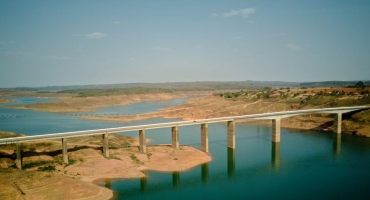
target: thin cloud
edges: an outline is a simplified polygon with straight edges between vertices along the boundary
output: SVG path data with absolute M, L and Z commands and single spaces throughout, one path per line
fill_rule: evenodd
M 105 34 L 98 32 L 92 32 L 94 33 L 86 34 L 85 37 L 87 39 L 100 39 L 104 38 L 106 34 Z
M 211 17 L 218 17 L 218 14 L 217 13 L 213 13 L 212 15 L 211 13 Z
M 223 17 L 230 17 L 239 16 L 243 18 L 245 18 L 250 17 L 248 16 L 256 12 L 256 9 L 254 8 L 243 8 L 245 9 L 237 10 L 232 10 L 228 12 L 222 14 Z
M 64 56 L 46 55 L 41 55 L 33 53 L 23 52 L 15 52 L 9 51 L 7 52 L 1 52 L 0 55 L 7 57 L 11 57 L 23 59 L 32 59 L 49 60 L 65 60 L 72 59 L 68 56 Z
M 235 36 L 234 35 L 233 40 L 239 40 L 243 38 L 240 36 Z
M 291 44 L 287 44 L 286 47 L 293 51 L 297 51 L 301 50 L 301 47 L 296 45 Z
M 118 21 L 113 21 L 109 23 L 113 24 L 120 24 L 122 22 Z
M 12 41 L 7 41 L 9 42 L 4 41 L 0 41 L 0 45 L 10 44 L 14 44 L 14 42 Z
M 172 49 L 171 48 L 161 47 L 155 47 L 152 49 L 160 51 L 172 51 Z

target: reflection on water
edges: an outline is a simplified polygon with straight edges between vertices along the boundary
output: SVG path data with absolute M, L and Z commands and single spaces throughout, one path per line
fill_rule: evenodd
M 203 183 L 207 183 L 209 180 L 209 167 L 208 163 L 205 163 L 201 165 L 201 171 L 202 181 Z
M 272 166 L 274 169 L 278 169 L 280 166 L 280 142 L 272 142 L 271 155 L 271 162 Z
M 338 156 L 340 155 L 341 147 L 341 134 L 333 134 L 333 153 Z
M 303 197 L 310 199 L 368 199 L 367 189 L 370 184 L 370 139 L 354 137 L 350 135 L 333 135 L 323 132 L 307 131 L 303 132 L 281 129 L 282 143 L 271 143 L 271 126 L 258 126 L 246 123 L 236 125 L 236 149 L 227 148 L 226 129 L 226 123 L 209 124 L 209 147 L 212 161 L 201 165 L 187 171 L 181 172 L 181 185 L 179 172 L 164 173 L 147 171 L 147 178 L 119 180 L 106 180 L 100 184 L 113 190 L 117 199 L 148 199 L 152 200 L 173 199 L 179 200 L 200 199 L 271 199 L 275 198 L 288 199 L 299 199 Z M 163 122 L 167 120 L 158 119 L 129 123 L 112 123 L 83 120 L 70 115 L 36 112 L 25 110 L 6 109 L 0 106 L 0 127 L 4 130 L 29 134 L 39 134 L 83 130 L 90 129 Z M 195 126 L 181 127 L 180 144 L 200 148 L 200 126 Z M 147 137 L 152 139 L 151 144 L 171 143 L 170 129 L 156 129 L 147 131 Z M 139 132 L 124 132 L 124 134 L 137 137 Z M 117 112 L 113 108 L 112 112 Z
M 109 188 L 107 189 L 111 189 L 111 183 L 110 179 L 105 179 L 104 183 L 104 187 Z
M 227 170 L 229 179 L 235 178 L 235 150 L 236 149 L 232 148 L 227 147 Z
M 172 172 L 172 178 L 173 186 L 176 188 L 180 186 L 180 172 L 174 171 L 176 172 Z
M 147 182 L 146 171 L 141 172 L 146 176 L 141 178 L 140 179 L 140 188 L 142 193 L 145 193 L 147 190 Z

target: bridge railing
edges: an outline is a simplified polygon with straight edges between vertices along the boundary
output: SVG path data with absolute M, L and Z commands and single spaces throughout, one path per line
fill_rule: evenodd
M 179 148 L 178 127 L 192 125 L 201 124 L 201 150 L 208 153 L 208 123 L 227 122 L 227 146 L 230 148 L 235 148 L 235 120 L 248 119 L 268 119 L 272 120 L 272 142 L 276 143 L 280 142 L 280 120 L 283 118 L 289 117 L 297 115 L 317 113 L 334 113 L 334 132 L 339 133 L 341 132 L 342 113 L 361 110 L 369 109 L 370 107 L 364 106 L 356 106 L 354 107 L 340 107 L 334 108 L 312 109 L 306 110 L 286 111 L 267 113 L 236 116 L 225 117 L 183 121 L 163 123 L 142 125 L 121 127 L 102 129 L 80 131 L 59 133 L 41 135 L 27 136 L 0 139 L 0 145 L 16 143 L 16 164 L 19 169 L 22 165 L 22 160 L 20 143 L 40 140 L 55 139 L 62 139 L 62 155 L 64 163 L 68 163 L 68 155 L 67 138 L 74 137 L 94 135 L 102 135 L 103 154 L 105 157 L 109 157 L 108 133 L 111 133 L 133 131 L 139 131 L 139 149 L 141 153 L 146 153 L 146 137 L 145 130 L 172 127 L 172 148 Z
M 101 129 L 79 131 L 58 133 L 48 134 L 29 136 L 23 136 L 19 137 L 7 138 L 0 139 L 0 145 L 15 143 L 27 142 L 40 140 L 51 139 L 59 139 L 63 138 L 84 136 L 95 135 L 99 135 L 105 133 L 112 133 L 134 131 L 154 129 L 174 127 L 175 126 L 185 126 L 201 124 L 208 123 L 215 123 L 231 121 L 235 120 L 248 119 L 279 119 L 293 116 L 297 115 L 317 113 L 344 113 L 359 110 L 369 109 L 369 106 L 357 106 L 353 107 L 340 107 L 334 108 L 312 109 L 304 110 L 284 111 L 267 113 L 257 114 L 250 114 L 246 115 L 225 117 L 205 119 L 190 120 L 184 121 L 173 122 L 152 124 L 131 126 L 120 127 Z

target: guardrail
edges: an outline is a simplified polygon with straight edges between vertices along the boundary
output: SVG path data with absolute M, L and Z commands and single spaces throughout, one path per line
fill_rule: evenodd
M 284 118 L 293 116 L 297 115 L 317 113 L 344 113 L 353 111 L 357 110 L 361 110 L 370 109 L 370 107 L 366 106 L 357 106 L 353 107 L 340 107 L 334 108 L 312 109 L 306 110 L 284 111 L 267 113 L 236 116 L 225 117 L 205 119 L 192 120 L 173 122 L 142 125 L 110 128 L 90 130 L 79 131 L 48 134 L 41 135 L 27 136 L 8 138 L 0 139 L 0 145 L 15 143 L 34 141 L 38 140 L 53 139 L 58 139 L 63 138 L 84 136 L 93 135 L 99 135 L 105 133 L 112 133 L 133 131 L 155 129 L 172 127 L 177 126 L 184 126 L 201 124 L 206 123 L 212 123 L 225 122 L 234 120 L 245 119 L 269 119 Z
M 172 127 L 172 148 L 179 148 L 178 126 L 184 126 L 201 124 L 201 150 L 208 153 L 208 124 L 210 123 L 227 122 L 227 146 L 230 148 L 235 148 L 235 120 L 248 119 L 272 119 L 272 142 L 276 143 L 280 141 L 280 120 L 283 118 L 289 117 L 297 115 L 317 113 L 334 113 L 334 132 L 339 133 L 341 132 L 342 113 L 345 113 L 354 111 L 370 109 L 368 106 L 355 106 L 353 107 L 346 107 L 328 108 L 277 112 L 236 116 L 225 117 L 206 119 L 193 120 L 173 122 L 152 124 L 132 126 L 121 127 L 102 129 L 80 131 L 59 133 L 39 135 L 8 138 L 0 139 L 0 145 L 11 144 L 16 143 L 16 155 L 17 153 L 16 163 L 17 167 L 21 169 L 22 161 L 20 143 L 40 140 L 55 139 L 62 139 L 62 154 L 64 163 L 68 163 L 67 144 L 67 138 L 74 137 L 94 135 L 102 135 L 103 156 L 109 157 L 108 134 L 112 133 L 132 131 L 139 131 L 139 149 L 141 153 L 146 153 L 146 141 L 145 130 Z

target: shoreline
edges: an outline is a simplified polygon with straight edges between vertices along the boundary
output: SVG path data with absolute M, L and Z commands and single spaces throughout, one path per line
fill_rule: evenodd
M 191 170 L 189 169 L 211 161 L 212 157 L 208 154 L 190 146 L 184 145 L 177 149 L 172 148 L 172 146 L 167 144 L 157 145 L 147 145 L 147 153 L 140 153 L 138 146 L 138 138 L 134 138 L 122 135 L 111 134 L 109 135 L 111 143 L 110 155 L 107 159 L 102 155 L 100 146 L 94 143 L 100 141 L 100 137 L 89 137 L 88 141 L 85 137 L 75 138 L 71 138 L 68 149 L 69 164 L 63 164 L 61 152 L 54 156 L 54 152 L 59 150 L 61 144 L 60 141 L 49 141 L 29 142 L 23 145 L 22 149 L 26 151 L 22 160 L 24 169 L 20 170 L 11 167 L 15 161 L 14 152 L 14 145 L 0 146 L 0 178 L 8 179 L 8 182 L 0 182 L 0 187 L 4 188 L 0 192 L 0 196 L 9 199 L 17 195 L 32 199 L 49 199 L 49 191 L 55 191 L 56 189 L 61 192 L 56 192 L 55 197 L 75 199 L 109 199 L 113 198 L 113 191 L 98 184 L 103 180 L 112 179 L 140 178 L 147 176 L 142 171 L 159 171 L 166 172 Z M 40 171 L 40 169 L 47 169 L 54 165 L 54 171 Z M 5 132 L 1 132 L 5 135 L 13 135 L 13 133 Z M 129 147 L 121 147 L 125 146 L 127 141 L 131 142 Z M 51 182 L 48 185 L 42 184 L 46 182 Z M 38 181 L 33 181 L 36 176 Z

